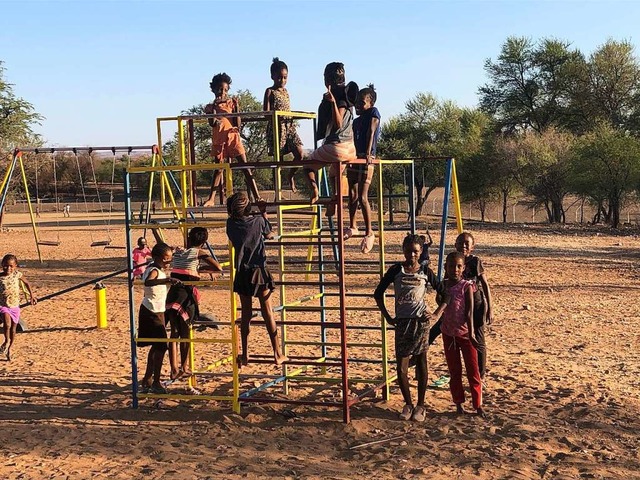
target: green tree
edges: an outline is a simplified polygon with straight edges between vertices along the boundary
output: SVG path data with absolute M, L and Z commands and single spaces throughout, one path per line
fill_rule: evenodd
M 596 128 L 602 122 L 608 123 L 615 128 L 640 132 L 640 64 L 634 54 L 634 47 L 629 41 L 621 41 L 609 40 L 589 56 L 588 60 L 576 64 L 575 75 L 576 79 L 574 92 L 571 98 L 572 108 L 576 115 L 577 131 L 584 133 Z
M 430 194 L 437 188 L 443 186 L 445 171 L 445 161 L 429 159 L 424 157 L 454 157 L 463 163 L 465 159 L 478 152 L 482 145 L 482 137 L 490 122 L 486 115 L 476 110 L 461 108 L 451 101 L 440 101 L 428 93 L 419 93 L 405 104 L 406 111 L 400 115 L 392 118 L 383 125 L 380 147 L 381 157 L 386 158 L 416 158 L 414 183 L 416 191 L 416 215 L 420 214 Z
M 0 152 L 9 152 L 16 147 L 39 144 L 39 137 L 34 133 L 33 128 L 35 125 L 39 125 L 43 117 L 39 114 L 35 112 L 33 105 L 20 97 L 16 97 L 13 91 L 13 85 L 7 82 L 4 77 L 5 69 L 1 60 L 0 62 Z
M 578 50 L 571 50 L 569 42 L 553 39 L 543 39 L 537 43 L 527 37 L 509 37 L 503 45 L 496 61 L 489 59 L 485 61 L 485 69 L 490 81 L 479 89 L 481 109 L 492 115 L 503 130 L 510 132 L 532 129 L 540 133 L 551 126 L 565 126 L 569 121 L 572 113 L 568 103 L 574 87 L 576 65 L 584 59 Z
M 633 190 L 639 186 L 640 180 L 640 140 L 608 125 L 602 123 L 591 133 L 585 136 L 579 141 L 571 163 L 571 187 L 578 194 L 586 197 L 598 207 L 597 218 L 602 211 L 606 220 L 616 229 L 620 223 L 620 212 Z
M 575 138 L 572 134 L 550 128 L 540 133 L 529 131 L 496 142 L 496 153 L 501 162 L 505 164 L 507 169 L 513 169 L 514 175 L 524 192 L 531 198 L 530 203 L 531 207 L 544 207 L 549 223 L 565 223 L 564 199 L 570 190 L 569 181 Z

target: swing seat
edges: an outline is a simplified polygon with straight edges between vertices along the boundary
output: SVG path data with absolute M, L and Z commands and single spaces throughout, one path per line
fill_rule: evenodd
M 92 247 L 108 246 L 111 244 L 111 240 L 102 240 L 100 241 L 94 241 L 89 245 Z
M 53 241 L 41 240 L 37 242 L 38 245 L 43 246 L 58 246 L 62 243 L 59 241 Z

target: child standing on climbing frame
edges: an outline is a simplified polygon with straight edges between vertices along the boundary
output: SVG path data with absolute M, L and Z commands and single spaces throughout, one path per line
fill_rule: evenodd
M 208 239 L 208 231 L 202 227 L 194 227 L 188 232 L 187 249 L 175 248 L 173 256 L 171 277 L 184 282 L 200 281 L 200 271 L 221 272 L 221 267 L 218 262 L 205 247 Z M 165 315 L 171 326 L 171 338 L 189 339 L 189 327 L 199 316 L 199 290 L 194 286 L 180 283 L 171 286 L 167 295 Z M 180 361 L 178 365 L 178 347 L 175 342 L 171 342 L 169 353 L 171 368 L 171 379 L 175 380 L 191 373 L 188 364 L 189 343 L 180 343 Z M 200 266 L 201 262 L 205 265 Z
M 0 353 L 5 353 L 7 361 L 11 361 L 11 355 L 10 350 L 13 345 L 20 317 L 20 298 L 21 284 L 25 289 L 28 294 L 32 305 L 37 304 L 37 299 L 33 294 L 30 284 L 18 269 L 18 265 L 17 256 L 10 254 L 6 254 L 3 258 L 1 263 L 2 269 L 0 273 L 0 318 L 4 325 L 4 342 L 0 347 Z
M 365 225 L 365 235 L 361 243 L 361 251 L 368 254 L 374 246 L 375 239 L 371 223 L 371 210 L 368 199 L 368 191 L 373 177 L 374 169 L 372 162 L 375 158 L 377 144 L 380 133 L 380 122 L 381 116 L 375 105 L 377 97 L 374 87 L 371 83 L 368 87 L 359 91 L 355 106 L 356 112 L 359 116 L 353 122 L 354 142 L 358 159 L 366 159 L 366 164 L 352 164 L 347 167 L 347 176 L 349 187 L 349 216 L 350 226 L 345 230 L 344 239 L 348 239 L 358 232 L 355 217 L 359 205 L 361 206 L 363 218 Z
M 288 79 L 288 66 L 276 56 L 272 62 L 270 69 L 271 78 L 273 81 L 273 85 L 267 88 L 264 95 L 263 108 L 266 111 L 290 111 L 290 100 L 288 91 L 285 87 Z M 278 117 L 278 133 L 280 153 L 281 158 L 286 154 L 291 153 L 295 162 L 301 162 L 303 155 L 302 142 L 297 132 L 295 121 L 291 118 L 287 117 Z M 274 137 L 273 124 L 270 120 L 267 124 L 267 140 L 269 147 L 269 155 L 274 156 Z M 287 170 L 287 177 L 292 191 L 297 192 L 294 179 L 297 168 L 292 168 Z
M 235 265 L 236 271 L 233 288 L 239 296 L 241 305 L 241 337 L 242 351 L 238 359 L 240 365 L 247 365 L 249 360 L 248 349 L 248 339 L 252 314 L 252 297 L 258 297 L 262 315 L 269 335 L 274 354 L 275 365 L 280 365 L 288 360 L 281 350 L 277 329 L 272 310 L 271 293 L 275 288 L 272 276 L 266 266 L 265 239 L 272 236 L 271 226 L 267 218 L 265 202 L 259 202 L 260 215 L 251 215 L 249 200 L 245 192 L 240 191 L 228 198 L 227 207 L 229 217 L 227 221 L 226 232 L 235 250 Z
M 475 284 L 463 278 L 465 266 L 465 255 L 460 252 L 452 252 L 447 256 L 445 264 L 446 275 L 445 286 L 445 293 L 447 306 L 442 317 L 441 328 L 446 359 L 450 375 L 450 389 L 458 414 L 465 413 L 462 405 L 465 400 L 464 388 L 462 382 L 462 364 L 459 356 L 463 357 L 470 388 L 473 406 L 479 415 L 484 416 L 482 405 L 482 383 L 478 367 L 477 346 L 477 341 L 474 335 L 473 322 L 473 309 Z
M 173 254 L 171 247 L 164 243 L 157 243 L 150 252 L 154 261 L 144 271 L 142 278 L 144 285 L 144 297 L 140 306 L 138 318 L 138 329 L 137 334 L 139 338 L 167 339 L 165 317 L 165 305 L 167 296 L 168 286 L 179 284 L 179 280 L 167 277 L 166 270 L 170 266 Z M 137 347 L 150 347 L 145 374 L 141 381 L 142 392 L 147 393 L 163 394 L 167 392 L 160 382 L 161 372 L 165 353 L 168 347 L 166 342 L 145 342 L 139 341 Z
M 240 137 L 240 117 L 233 118 L 221 117 L 220 118 L 210 119 L 209 123 L 212 127 L 212 156 L 214 162 L 221 163 L 230 159 L 235 159 L 240 163 L 247 163 L 245 150 Z M 237 98 L 228 96 L 228 91 L 232 81 L 230 76 L 225 73 L 220 73 L 215 75 L 210 83 L 211 90 L 215 95 L 214 101 L 205 107 L 205 114 L 227 114 L 240 112 Z M 203 205 L 205 207 L 213 206 L 215 202 L 215 192 L 218 191 L 221 205 L 224 204 L 224 181 L 221 169 L 214 171 L 210 195 Z M 243 169 L 248 188 L 254 196 L 256 200 L 260 198 L 256 183 L 250 169 Z
M 405 403 L 399 418 L 403 420 L 425 421 L 426 416 L 425 397 L 428 380 L 427 359 L 429 325 L 431 320 L 438 320 L 446 306 L 443 302 L 433 314 L 429 313 L 425 300 L 427 285 L 431 284 L 435 289 L 442 289 L 442 285 L 438 282 L 434 273 L 427 267 L 420 264 L 419 260 L 424 242 L 423 237 L 409 234 L 405 238 L 402 245 L 405 261 L 394 265 L 387 271 L 373 294 L 376 302 L 387 322 L 395 327 L 395 343 L 398 381 Z M 416 366 L 418 389 L 417 406 L 413 405 L 409 384 L 408 371 L 411 358 L 415 360 Z M 384 303 L 384 293 L 391 284 L 394 284 L 395 302 L 395 318 L 391 317 Z
M 327 89 L 318 110 L 318 118 L 316 140 L 324 139 L 324 144 L 312 152 L 308 160 L 321 165 L 330 164 L 330 184 L 335 184 L 335 177 L 341 177 L 344 164 L 356 158 L 356 151 L 353 139 L 353 117 L 352 108 L 357 98 L 358 86 L 353 81 L 345 85 L 345 71 L 344 64 L 339 62 L 331 62 L 324 69 L 324 82 Z M 309 177 L 313 187 L 311 202 L 314 203 L 318 198 L 318 191 L 316 173 L 312 172 Z M 327 208 L 327 216 L 334 216 L 336 203 L 331 203 Z M 336 192 L 337 200 L 341 201 L 341 192 Z

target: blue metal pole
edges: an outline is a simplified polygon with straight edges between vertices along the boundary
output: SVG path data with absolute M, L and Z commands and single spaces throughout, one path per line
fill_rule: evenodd
M 442 281 L 443 275 L 444 259 L 446 239 L 448 214 L 449 214 L 449 210 L 451 187 L 452 163 L 453 163 L 451 157 L 447 161 L 445 173 L 445 185 L 442 213 L 442 220 L 440 240 L 438 264 L 438 279 Z
M 129 301 L 130 333 L 132 380 L 132 408 L 138 408 L 138 382 L 137 378 L 138 372 L 137 349 L 136 340 L 136 330 L 133 277 L 133 259 L 132 255 L 131 220 L 131 203 L 130 174 L 125 169 L 124 178 L 125 208 L 125 228 L 128 265 Z

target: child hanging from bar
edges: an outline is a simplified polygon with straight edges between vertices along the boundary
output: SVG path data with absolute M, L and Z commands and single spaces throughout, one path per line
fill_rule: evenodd
M 462 364 L 460 356 L 462 355 L 471 392 L 472 404 L 478 415 L 484 416 L 482 405 L 482 383 L 478 366 L 477 347 L 478 343 L 474 335 L 473 320 L 474 291 L 475 286 L 474 282 L 464 279 L 465 257 L 462 252 L 452 252 L 447 256 L 445 264 L 446 275 L 445 286 L 445 299 L 447 306 L 442 317 L 441 329 L 445 354 L 450 376 L 450 390 L 458 414 L 465 413 L 463 406 L 465 398 L 464 388 L 462 382 Z
M 187 249 L 178 247 L 174 250 L 171 277 L 182 282 L 192 282 L 200 280 L 200 272 L 215 273 L 222 271 L 220 264 L 205 247 L 208 239 L 208 230 L 202 227 L 194 227 L 188 232 Z M 171 327 L 171 338 L 189 339 L 189 328 L 199 316 L 199 302 L 200 294 L 196 286 L 181 284 L 171 285 L 167 295 L 165 316 Z M 178 343 L 172 342 L 170 346 L 169 355 L 171 366 L 171 379 L 176 380 L 191 373 L 188 363 L 189 344 L 185 342 L 180 342 L 180 361 L 178 365 Z
M 339 62 L 331 62 L 324 69 L 324 84 L 327 89 L 318 110 L 318 118 L 316 140 L 324 139 L 323 145 L 312 152 L 308 160 L 316 164 L 314 168 L 319 168 L 319 166 L 330 165 L 329 175 L 330 179 L 329 184 L 333 186 L 336 177 L 341 177 L 345 164 L 356 158 L 356 151 L 353 139 L 353 117 L 352 108 L 356 100 L 358 92 L 358 86 L 353 81 L 345 85 L 345 71 L 344 64 Z M 315 203 L 318 199 L 317 172 L 310 172 L 310 178 L 313 188 L 311 203 Z M 334 216 L 336 203 L 332 202 L 327 207 L 327 216 Z M 340 201 L 342 192 L 336 192 L 337 201 Z
M 368 253 L 372 250 L 375 240 L 371 222 L 371 210 L 368 198 L 368 192 L 373 177 L 374 169 L 372 162 L 375 158 L 377 144 L 380 133 L 380 114 L 375 105 L 377 97 L 374 87 L 371 83 L 367 88 L 361 89 L 356 100 L 355 109 L 358 116 L 353 122 L 354 142 L 358 159 L 366 159 L 366 164 L 350 164 L 347 168 L 347 176 L 349 187 L 349 227 L 345 230 L 344 239 L 348 239 L 358 232 L 355 216 L 360 205 L 365 226 L 365 235 L 360 246 L 362 253 Z
M 18 269 L 18 261 L 16 256 L 12 254 L 8 254 L 3 257 L 1 262 L 2 270 L 0 273 L 0 317 L 4 326 L 4 341 L 0 348 L 0 354 L 5 353 L 7 361 L 11 361 L 11 351 L 17 331 L 17 327 L 20 320 L 20 292 L 22 286 L 28 295 L 31 305 L 37 304 L 37 299 L 33 294 L 30 284 Z
M 139 311 L 137 337 L 142 338 L 154 338 L 167 339 L 165 317 L 166 300 L 169 285 L 176 285 L 180 283 L 178 279 L 167 277 L 166 270 L 170 267 L 173 254 L 171 247 L 165 243 L 157 243 L 150 252 L 153 262 L 143 271 L 142 278 L 144 285 L 144 296 Z M 160 383 L 161 372 L 165 354 L 168 348 L 166 342 L 145 342 L 139 341 L 136 346 L 141 347 L 150 346 L 145 374 L 141 381 L 141 389 L 142 393 L 167 394 L 166 388 Z
M 260 215 L 251 215 L 251 207 L 248 197 L 245 192 L 240 191 L 228 198 L 227 207 L 229 217 L 227 221 L 226 232 L 235 250 L 235 265 L 236 271 L 233 288 L 239 296 L 241 305 L 241 339 L 242 351 L 238 359 L 239 366 L 247 365 L 249 361 L 248 346 L 248 339 L 252 314 L 252 297 L 258 297 L 261 311 L 273 350 L 275 364 L 280 365 L 288 360 L 282 351 L 278 336 L 277 328 L 272 309 L 271 295 L 275 287 L 272 276 L 266 265 L 265 239 L 273 236 L 271 226 L 267 218 L 265 202 L 259 202 Z
M 395 344 L 398 381 L 405 403 L 399 418 L 403 420 L 425 421 L 426 415 L 425 398 L 428 380 L 427 359 L 429 324 L 432 320 L 437 321 L 447 305 L 443 302 L 432 315 L 429 311 L 425 299 L 427 285 L 431 284 L 436 290 L 442 291 L 443 287 L 429 267 L 419 264 L 424 242 L 423 237 L 410 234 L 405 237 L 402 245 L 405 261 L 394 265 L 387 271 L 374 292 L 376 302 L 387 322 L 395 327 Z M 415 361 L 416 367 L 418 390 L 417 404 L 414 408 L 411 396 L 408 374 L 411 359 Z M 391 316 L 384 303 L 384 293 L 391 284 L 394 284 L 395 304 L 395 318 Z
M 234 158 L 239 163 L 247 163 L 245 151 L 240 135 L 241 122 L 239 117 L 232 118 L 223 117 L 208 120 L 212 128 L 212 155 L 214 163 L 221 163 Z M 220 73 L 215 75 L 210 83 L 211 90 L 215 95 L 214 101 L 205 107 L 205 114 L 226 114 L 239 112 L 239 104 L 237 98 L 228 96 L 228 91 L 232 81 L 230 76 L 225 73 Z M 222 170 L 216 169 L 213 174 L 212 185 L 208 199 L 204 202 L 203 207 L 214 207 L 216 190 L 219 195 L 220 205 L 224 205 L 225 187 Z M 248 189 L 257 201 L 260 197 L 251 169 L 242 169 Z
M 275 57 L 272 62 L 270 69 L 270 74 L 273 81 L 273 85 L 267 88 L 264 95 L 263 108 L 266 111 L 290 111 L 290 100 L 288 91 L 285 87 L 288 79 L 288 67 L 286 63 Z M 278 117 L 278 133 L 280 153 L 280 159 L 289 153 L 293 155 L 293 161 L 298 162 L 302 161 L 303 155 L 302 142 L 297 132 L 296 125 L 293 118 L 285 117 Z M 266 136 L 269 148 L 269 155 L 274 156 L 274 140 L 273 121 L 267 122 L 267 129 Z M 293 192 L 297 191 L 294 178 L 297 168 L 288 168 L 286 177 Z M 311 185 L 310 170 L 304 169 L 313 190 L 313 183 Z

